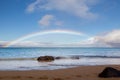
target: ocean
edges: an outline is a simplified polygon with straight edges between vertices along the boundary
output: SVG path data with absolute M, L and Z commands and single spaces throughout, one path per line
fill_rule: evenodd
M 44 47 L 35 48 L 37 47 L 31 48 L 14 48 L 10 47 L 8 48 L 0 48 L 0 70 L 50 70 L 66 68 L 81 66 L 85 66 L 87 65 L 91 66 L 98 65 L 105 65 L 120 64 L 120 48 L 100 48 L 90 47 L 85 48 L 79 47 L 51 47 Z M 62 59 L 55 60 L 51 62 L 38 62 L 37 59 L 40 56 L 44 56 L 47 55 L 57 57 L 65 57 Z M 79 60 L 78 58 L 79 56 Z

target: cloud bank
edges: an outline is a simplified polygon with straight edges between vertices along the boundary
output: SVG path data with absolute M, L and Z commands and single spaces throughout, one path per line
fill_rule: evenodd
M 102 43 L 108 45 L 112 47 L 120 47 L 120 30 L 114 30 L 112 31 L 111 31 L 103 35 L 94 37 L 94 41 L 97 43 Z
M 120 47 L 120 30 L 115 30 L 108 32 L 104 34 L 95 36 L 90 38 L 87 40 L 85 40 L 77 44 L 78 45 L 85 47 Z
M 68 13 L 69 14 L 74 15 L 81 18 L 88 19 L 95 18 L 98 16 L 96 14 L 91 11 L 91 6 L 96 4 L 98 0 L 35 0 L 34 2 L 28 5 L 27 10 L 27 11 L 31 13 L 32 12 L 36 11 L 37 10 L 44 10 L 48 11 L 55 10 Z
M 7 45 L 7 41 L 0 41 L 0 47 L 3 47 L 6 43 Z

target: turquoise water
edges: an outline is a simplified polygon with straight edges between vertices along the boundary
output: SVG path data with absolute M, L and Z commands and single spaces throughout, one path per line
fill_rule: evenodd
M 29 58 L 38 57 L 43 55 L 47 55 L 60 56 L 67 56 L 72 55 L 87 56 L 102 56 L 100 57 L 105 56 L 106 56 L 110 57 L 108 56 L 115 57 L 120 57 L 120 48 L 0 48 L 0 58 Z
M 107 64 L 105 65 L 116 64 L 120 64 L 119 62 L 120 58 L 120 48 L 62 48 L 59 47 L 55 48 L 0 48 L 0 70 L 35 70 L 41 69 L 40 70 L 52 69 L 56 69 L 72 67 L 88 65 L 102 65 Z M 44 56 L 45 55 L 58 56 L 67 57 L 64 59 L 56 60 L 52 62 L 39 62 L 35 59 L 40 56 Z M 74 56 L 76 56 L 80 58 L 78 59 L 72 59 L 73 58 L 70 58 Z

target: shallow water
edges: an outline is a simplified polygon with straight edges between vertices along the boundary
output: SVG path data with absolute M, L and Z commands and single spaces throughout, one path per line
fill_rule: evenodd
M 64 68 L 80 66 L 89 65 L 107 65 L 116 64 L 120 64 L 119 62 L 120 58 L 120 48 L 0 48 L 0 70 L 50 70 Z M 45 55 L 60 56 L 65 57 L 65 59 L 62 59 L 56 60 L 52 62 L 38 62 L 36 59 L 37 57 Z M 77 57 L 75 56 L 79 57 L 79 59 L 74 58 L 72 57 Z

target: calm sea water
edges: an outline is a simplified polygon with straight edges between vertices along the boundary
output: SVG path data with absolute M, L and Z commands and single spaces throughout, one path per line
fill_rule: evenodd
M 0 48 L 0 70 L 36 70 L 41 69 L 39 70 L 56 69 L 72 67 L 88 65 L 107 65 L 116 64 L 120 64 L 120 48 Z M 35 59 L 40 56 L 45 56 L 43 55 L 58 56 L 66 57 L 66 59 L 54 60 L 56 61 L 50 62 L 39 62 Z M 73 55 L 74 57 L 76 56 L 80 58 L 78 59 L 72 59 Z

